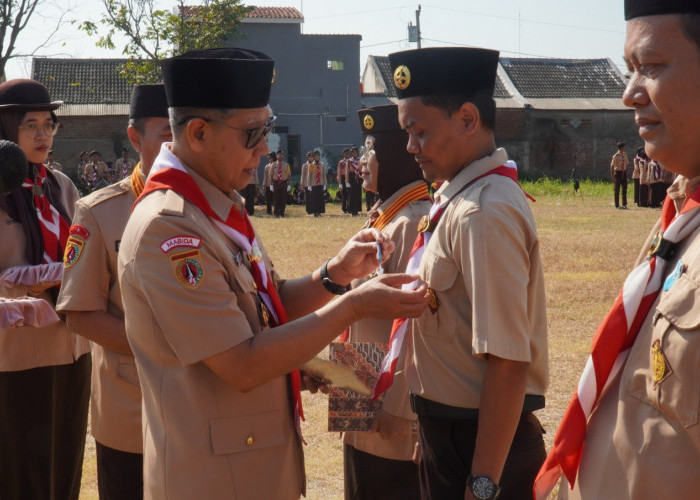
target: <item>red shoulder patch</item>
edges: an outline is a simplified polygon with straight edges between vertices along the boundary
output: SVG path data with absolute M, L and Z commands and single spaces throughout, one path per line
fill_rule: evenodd
M 77 235 L 81 237 L 85 240 L 89 239 L 90 234 L 89 230 L 83 226 L 78 224 L 75 224 L 70 227 L 69 232 L 70 235 Z

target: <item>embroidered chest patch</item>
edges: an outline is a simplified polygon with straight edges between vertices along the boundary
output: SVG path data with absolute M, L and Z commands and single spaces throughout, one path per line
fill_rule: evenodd
M 203 268 L 200 261 L 200 252 L 197 250 L 193 250 L 174 254 L 170 257 L 176 279 L 179 283 L 187 288 L 196 289 L 201 283 L 203 276 Z

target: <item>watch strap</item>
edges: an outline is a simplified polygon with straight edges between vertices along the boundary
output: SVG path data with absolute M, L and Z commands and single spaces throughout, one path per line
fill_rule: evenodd
M 330 292 L 336 295 L 343 295 L 349 290 L 350 286 L 343 286 L 336 283 L 331 280 L 328 273 L 328 263 L 330 260 L 329 258 L 322 266 L 320 272 L 321 280 L 321 284 Z

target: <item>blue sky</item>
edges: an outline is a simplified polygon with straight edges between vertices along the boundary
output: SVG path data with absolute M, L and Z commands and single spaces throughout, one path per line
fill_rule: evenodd
M 469 0 L 421 1 L 421 29 L 424 47 L 456 45 L 481 46 L 499 50 L 508 57 L 609 58 L 623 70 L 624 64 L 622 59 L 625 27 L 622 0 L 494 0 L 490 2 Z M 363 68 L 367 55 L 386 55 L 391 52 L 415 48 L 416 44 L 407 42 L 407 27 L 410 21 L 414 24 L 419 3 L 410 3 L 404 0 L 261 0 L 250 4 L 265 6 L 293 6 L 304 13 L 303 31 L 310 34 L 362 34 L 360 63 Z M 108 51 L 94 46 L 95 41 L 77 30 L 75 24 L 65 23 L 52 44 L 43 48 L 36 55 L 63 57 L 121 57 L 120 51 Z M 46 6 L 19 38 L 17 54 L 31 53 L 57 23 L 57 11 Z M 103 3 L 99 0 L 54 0 L 64 8 L 70 8 L 65 20 L 100 19 Z M 8 78 L 29 77 L 30 57 L 13 61 L 7 67 Z M 159 7 L 171 8 L 177 3 L 173 0 L 160 0 Z

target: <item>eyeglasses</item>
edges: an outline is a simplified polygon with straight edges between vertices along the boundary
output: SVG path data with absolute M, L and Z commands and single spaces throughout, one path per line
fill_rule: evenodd
M 47 136 L 55 136 L 58 131 L 60 127 L 60 124 L 56 122 L 53 122 L 41 124 L 33 122 L 27 124 L 21 125 L 17 128 L 21 129 L 28 130 L 36 136 L 40 130 Z
M 234 130 L 247 133 L 248 137 L 245 146 L 248 149 L 253 149 L 272 132 L 277 116 L 273 115 L 262 125 L 258 127 L 247 129 L 232 126 L 224 122 L 201 116 L 189 116 L 179 121 L 178 125 L 181 125 L 193 119 L 197 118 L 209 123 L 215 123 Z

